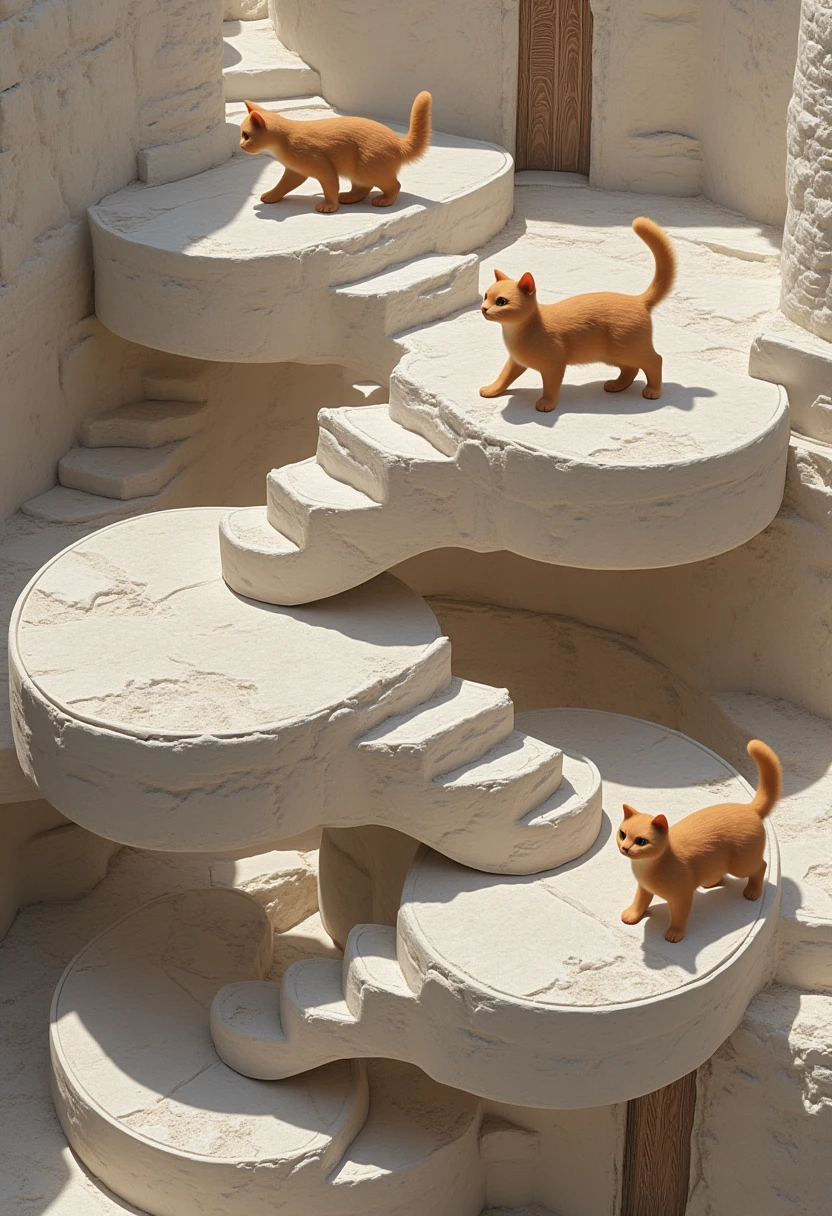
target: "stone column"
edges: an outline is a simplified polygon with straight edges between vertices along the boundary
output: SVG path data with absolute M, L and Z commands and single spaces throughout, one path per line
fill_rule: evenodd
M 811 332 L 832 342 L 832 0 L 802 0 L 798 52 L 793 95 L 788 114 L 787 143 L 787 182 L 788 204 L 782 258 L 782 310 L 790 319 Z
M 768 317 L 751 348 L 749 365 L 750 375 L 783 385 L 787 389 L 793 432 L 832 444 L 832 0 L 802 0 L 794 89 L 787 120 L 787 183 L 788 205 L 781 262 L 782 280 L 780 311 Z

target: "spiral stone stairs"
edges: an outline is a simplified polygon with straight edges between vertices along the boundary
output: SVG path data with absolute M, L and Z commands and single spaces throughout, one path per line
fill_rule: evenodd
M 537 1134 L 495 1112 L 495 1104 L 569 1110 L 621 1103 L 673 1082 L 708 1060 L 774 970 L 780 887 L 777 843 L 768 832 L 766 889 L 759 903 L 744 901 L 735 881 L 698 895 L 688 937 L 666 944 L 660 907 L 636 928 L 619 922 L 633 879 L 612 838 L 622 800 L 675 819 L 710 801 L 749 797 L 749 786 L 729 763 L 677 732 L 619 715 L 562 709 L 517 716 L 507 691 L 454 677 L 450 644 L 423 599 L 383 571 L 406 556 L 442 545 L 509 549 L 545 562 L 608 569 L 690 563 L 742 543 L 769 523 L 781 500 L 789 422 L 780 390 L 705 362 L 682 327 L 664 327 L 675 370 L 660 406 L 602 396 L 596 368 L 575 371 L 554 417 L 535 415 L 531 376 L 505 402 L 483 402 L 475 392 L 500 343 L 477 314 L 479 249 L 501 230 L 513 206 L 512 161 L 502 149 L 440 134 L 392 208 L 313 212 L 314 183 L 272 210 L 254 201 L 275 174 L 272 164 L 239 157 L 190 179 L 123 190 L 91 210 L 98 317 L 123 338 L 175 354 L 225 361 L 325 360 L 364 368 L 366 405 L 322 411 L 316 458 L 271 473 L 265 508 L 172 510 L 120 520 L 73 543 L 36 572 L 14 607 L 10 632 L 11 713 L 23 773 L 70 820 L 109 840 L 167 853 L 253 853 L 319 825 L 332 834 L 376 829 L 401 835 L 404 890 L 393 865 L 365 871 L 397 923 L 350 923 L 342 898 L 347 867 L 331 846 L 319 893 L 324 920 L 346 925 L 343 957 L 305 958 L 278 976 L 270 919 L 244 892 L 209 888 L 162 895 L 106 927 L 69 962 L 53 998 L 50 1039 L 54 1102 L 68 1141 L 85 1166 L 120 1199 L 156 1216 L 316 1216 L 475 1216 L 518 1176 L 534 1176 Z M 98 421 L 63 468 L 63 488 L 128 503 L 166 492 L 166 475 L 200 434 L 200 410 L 140 406 Z M 228 32 L 227 96 L 232 120 L 236 94 L 259 80 L 300 115 L 326 113 L 324 101 L 288 94 L 315 81 L 253 29 Z M 578 250 L 558 278 L 565 296 L 588 265 Z M 113 451 L 133 448 L 154 472 L 142 482 Z M 629 291 L 644 266 L 612 274 Z M 513 1206 L 536 1197 L 513 1183 Z

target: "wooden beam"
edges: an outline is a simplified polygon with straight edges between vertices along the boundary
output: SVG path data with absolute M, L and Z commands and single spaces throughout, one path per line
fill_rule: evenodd
M 623 1195 L 621 1216 L 684 1216 L 688 1197 L 692 1132 L 696 1095 L 696 1073 L 692 1072 L 677 1082 L 628 1103 L 623 1175 Z
M 592 25 L 590 0 L 521 0 L 516 162 L 518 169 L 539 169 L 588 173 L 590 160 Z

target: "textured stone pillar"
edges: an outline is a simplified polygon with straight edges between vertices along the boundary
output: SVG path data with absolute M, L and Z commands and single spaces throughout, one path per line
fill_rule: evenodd
M 794 88 L 788 116 L 787 171 L 788 210 L 785 228 L 782 262 L 782 310 L 790 319 L 811 332 L 832 341 L 832 0 L 803 0 Z

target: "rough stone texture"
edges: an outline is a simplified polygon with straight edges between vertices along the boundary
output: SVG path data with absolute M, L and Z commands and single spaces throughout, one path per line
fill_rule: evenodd
M 37 570 L 63 548 L 121 515 L 193 504 L 259 502 L 263 483 L 276 458 L 294 461 L 312 452 L 317 436 L 316 410 L 334 398 L 348 397 L 353 377 L 341 367 L 285 365 L 211 367 L 208 376 L 204 365 L 156 355 L 151 374 L 125 376 L 124 395 L 134 402 L 143 398 L 206 402 L 205 424 L 199 436 L 199 457 L 155 498 L 124 502 L 56 487 L 25 503 L 23 510 L 0 528 L 0 620 L 4 636 L 15 600 Z M 83 422 L 83 430 L 113 423 L 107 405 L 110 365 L 101 370 L 101 384 L 96 378 L 98 348 L 95 342 L 82 343 L 71 360 L 73 392 L 82 400 L 83 382 L 93 385 L 88 404 L 100 411 Z M 37 791 L 23 775 L 14 751 L 7 698 L 0 699 L 0 803 L 38 797 Z M 0 646 L 0 680 L 7 682 L 7 648 Z M 106 332 L 94 318 L 94 329 Z
M 785 314 L 804 328 L 828 340 L 832 340 L 832 174 L 829 167 L 832 154 L 832 111 L 829 104 L 832 91 L 832 5 L 829 0 L 802 0 L 798 54 L 793 96 L 789 107 L 787 181 L 789 202 L 784 238 L 782 267 L 783 283 L 781 306 Z
M 5 935 L 19 908 L 35 903 L 46 902 L 60 903 L 86 895 L 104 877 L 110 859 L 119 847 L 70 823 L 45 801 L 40 800 L 0 806 L 0 939 Z
M 786 208 L 784 184 L 786 109 L 791 92 L 800 0 L 733 0 L 729 5 L 722 0 L 591 0 L 594 17 L 593 52 L 593 113 L 590 181 L 601 188 L 705 196 L 765 223 L 782 223 Z
M 486 1173 L 496 1165 L 504 1179 L 508 1157 L 534 1162 L 538 1147 L 536 1133 L 483 1118 L 477 1099 L 440 1086 L 408 1065 L 337 1063 L 297 1081 L 271 1087 L 245 1079 L 219 1062 L 205 1033 L 206 1005 L 216 987 L 231 975 L 263 972 L 271 962 L 271 933 L 258 905 L 238 892 L 193 891 L 156 900 L 106 930 L 78 955 L 62 978 L 53 1000 L 51 1038 L 56 1108 L 71 1145 L 96 1176 L 120 1196 L 160 1216 L 181 1216 L 185 1211 L 214 1216 L 262 1216 L 274 1210 L 276 1186 L 286 1216 L 354 1216 L 355 1211 L 420 1216 L 428 1209 L 442 1216 L 477 1216 L 486 1194 Z
M 690 282 L 685 272 L 690 242 L 762 260 L 777 248 L 708 203 L 650 200 L 650 213 L 667 225 L 681 252 L 680 301 L 657 310 L 656 345 L 664 359 L 664 391 L 659 403 L 640 397 L 641 377 L 629 391 L 613 397 L 601 387 L 610 372 L 599 365 L 568 368 L 558 410 L 542 415 L 532 408 L 540 390 L 540 375 L 527 371 L 510 393 L 494 401 L 478 396 L 479 385 L 503 365 L 505 354 L 500 333 L 473 309 L 399 337 L 404 354 L 391 376 L 389 409 L 323 411 L 316 459 L 276 470 L 269 478 L 266 508 L 231 514 L 220 528 L 224 576 L 238 592 L 272 603 L 306 603 L 354 586 L 417 552 L 449 546 L 508 551 L 561 566 L 638 569 L 682 565 L 736 547 L 766 527 L 780 507 L 788 439 L 785 393 L 765 390 L 747 376 L 746 359 L 714 358 L 722 323 L 766 308 L 773 298 L 773 276 L 749 274 L 740 291 L 727 257 L 724 276 Z M 544 232 L 526 229 L 498 237 L 482 268 L 480 287 L 485 288 L 496 265 L 517 277 L 532 264 L 544 303 L 594 287 L 638 292 L 650 278 L 653 263 L 627 223 L 648 200 L 596 191 L 550 174 L 550 187 L 530 186 L 526 216 L 547 216 Z M 709 338 L 689 323 L 692 309 L 709 313 Z M 402 325 L 418 321 L 408 300 L 400 313 Z M 563 227 L 564 243 L 552 239 L 553 213 Z
M 688 1216 L 714 1216 L 718 1213 L 753 1211 L 761 1216 L 791 1216 L 795 1213 L 820 1213 L 827 1210 L 832 1183 L 832 1158 L 828 1152 L 832 1127 L 832 1099 L 829 1062 L 832 1055 L 832 997 L 778 985 L 761 994 L 751 1003 L 743 1023 L 700 1073 Z
M 14 735 L 23 770 L 62 812 L 104 837 L 151 848 L 212 851 L 254 849 L 326 822 L 342 827 L 374 822 L 395 826 L 467 864 L 498 872 L 530 873 L 564 863 L 582 853 L 597 836 L 601 810 L 600 777 L 590 761 L 578 760 L 563 784 L 561 751 L 513 729 L 513 708 L 505 691 L 451 679 L 450 647 L 423 601 L 389 576 L 309 609 L 278 611 L 233 594 L 221 579 L 216 547 L 217 510 L 193 510 L 144 516 L 111 526 L 67 550 L 37 574 L 20 599 L 9 630 Z
M 435 1078 L 494 1100 L 562 1109 L 622 1102 L 668 1084 L 703 1063 L 738 1023 L 750 998 L 773 975 L 780 878 L 776 842 L 770 832 L 767 885 L 762 901 L 752 904 L 742 898 L 743 881 L 728 878 L 718 890 L 698 893 L 686 938 L 679 944 L 666 943 L 667 908 L 656 903 L 641 928 L 623 926 L 619 916 L 632 898 L 634 880 L 613 839 L 622 801 L 675 820 L 708 803 L 751 797 L 749 787 L 717 756 L 683 736 L 638 720 L 572 710 L 546 710 L 523 717 L 527 728 L 548 740 L 561 736 L 598 756 L 605 783 L 606 824 L 594 847 L 570 865 L 538 878 L 492 878 L 422 850 L 407 875 L 396 929 L 359 923 L 350 933 L 342 966 L 331 960 L 301 962 L 286 972 L 281 985 L 241 982 L 221 990 L 212 1007 L 212 1034 L 221 1057 L 245 1075 L 267 1079 L 287 1077 L 337 1058 L 382 1055 L 416 1063 Z
M 129 383 L 147 355 L 90 326 L 91 274 L 85 209 L 135 178 L 139 150 L 176 140 L 181 156 L 193 142 L 223 127 L 220 69 L 220 10 L 215 0 L 18 0 L 0 5 L 0 321 L 5 359 L 0 411 L 7 464 L 0 482 L 0 519 L 6 518 L 26 497 L 51 484 L 55 464 L 71 444 L 80 419 L 94 408 L 103 381 L 108 381 L 109 407 L 130 399 Z M 70 366 L 83 343 L 87 368 L 80 385 Z M 192 172 L 216 161 L 205 158 Z
M 259 195 L 276 182 L 280 172 L 270 156 L 242 156 L 189 179 L 151 188 L 136 184 L 105 199 L 90 211 L 96 272 L 96 313 L 110 329 L 134 342 L 197 359 L 262 362 L 295 361 L 356 363 L 375 373 L 367 354 L 373 355 L 383 374 L 389 374 L 396 356 L 383 325 L 366 340 L 371 349 L 352 347 L 366 320 L 364 302 L 326 289 L 359 282 L 406 265 L 431 254 L 464 255 L 499 232 L 510 215 L 513 200 L 512 161 L 503 149 L 437 133 L 424 159 L 402 170 L 403 191 L 392 208 L 379 209 L 366 202 L 324 216 L 313 209 L 321 188 L 312 178 L 278 204 L 259 204 Z M 422 323 L 474 302 L 477 288 L 473 276 L 462 279 L 461 294 L 444 296 L 451 267 L 427 261 L 427 281 L 379 280 L 373 294 L 397 298 L 405 285 L 418 310 L 405 314 L 396 327 Z M 435 308 L 424 310 L 424 299 L 433 292 Z M 306 113 L 314 119 L 331 111 Z

